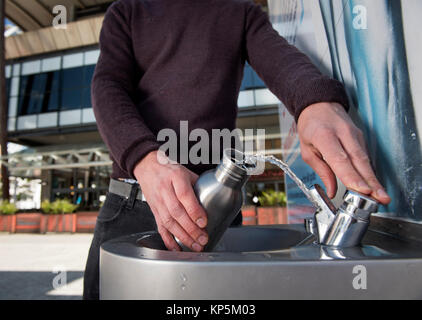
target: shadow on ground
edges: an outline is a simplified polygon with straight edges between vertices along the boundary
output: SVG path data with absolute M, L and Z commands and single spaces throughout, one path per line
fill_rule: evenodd
M 78 284 L 72 286 L 72 282 L 76 280 L 80 282 L 83 275 L 83 271 L 67 271 L 66 276 L 69 287 L 61 288 L 55 290 L 53 287 L 53 279 L 58 275 L 51 272 L 11 271 L 0 271 L 0 300 L 80 300 L 82 297 L 82 287 Z

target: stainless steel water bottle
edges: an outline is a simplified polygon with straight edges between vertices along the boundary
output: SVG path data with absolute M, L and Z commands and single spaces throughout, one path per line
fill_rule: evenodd
M 194 191 L 200 203 L 206 211 L 208 220 L 206 228 L 209 238 L 209 242 L 205 246 L 203 251 L 212 251 L 224 233 L 231 224 L 240 210 L 243 202 L 242 188 L 249 178 L 248 169 L 249 167 L 253 168 L 255 165 L 246 160 L 243 153 L 233 149 L 224 149 L 222 160 L 216 169 L 210 170 L 202 174 L 198 179 L 194 187 Z M 190 250 L 184 246 L 181 246 L 184 251 Z

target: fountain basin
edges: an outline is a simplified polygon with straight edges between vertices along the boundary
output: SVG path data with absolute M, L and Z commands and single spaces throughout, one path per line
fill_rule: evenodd
M 228 229 L 214 252 L 210 253 L 178 252 L 167 252 L 157 232 L 136 234 L 112 240 L 103 244 L 100 255 L 100 299 L 181 299 L 318 299 L 388 299 L 393 298 L 418 299 L 422 298 L 422 248 L 420 244 L 399 240 L 380 233 L 369 231 L 362 247 L 343 249 L 321 246 L 305 240 L 309 236 L 302 226 L 295 225 L 263 227 L 248 226 Z M 356 276 L 365 276 L 367 281 L 366 288 L 358 288 L 354 285 Z

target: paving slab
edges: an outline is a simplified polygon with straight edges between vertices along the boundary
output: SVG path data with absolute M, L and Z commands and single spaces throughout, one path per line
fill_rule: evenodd
M 90 244 L 92 240 L 92 234 L 16 234 L 0 233 L 0 300 L 11 300 L 15 299 L 32 300 L 82 299 L 83 274 Z

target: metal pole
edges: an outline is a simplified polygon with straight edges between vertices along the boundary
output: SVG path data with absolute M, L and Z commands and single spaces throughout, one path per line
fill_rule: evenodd
M 7 136 L 8 132 L 7 131 L 8 109 L 6 93 L 5 64 L 5 43 L 4 34 L 5 30 L 4 26 L 5 22 L 5 0 L 0 0 L 0 156 L 7 156 Z M 9 176 L 7 168 L 5 165 L 1 164 L 2 196 L 3 200 L 10 200 L 9 187 Z

